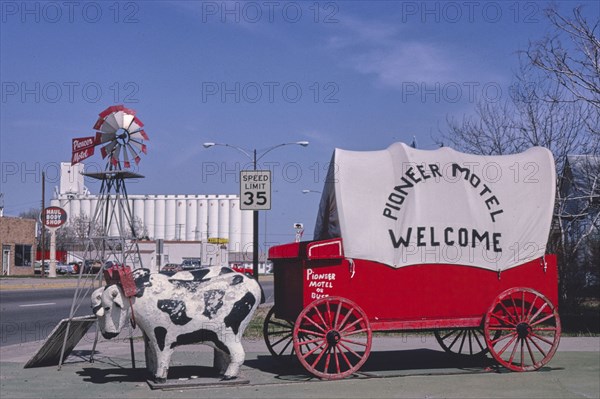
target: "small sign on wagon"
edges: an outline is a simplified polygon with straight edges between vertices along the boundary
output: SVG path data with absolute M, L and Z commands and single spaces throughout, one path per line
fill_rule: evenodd
M 271 210 L 271 170 L 244 170 L 240 172 L 240 210 Z

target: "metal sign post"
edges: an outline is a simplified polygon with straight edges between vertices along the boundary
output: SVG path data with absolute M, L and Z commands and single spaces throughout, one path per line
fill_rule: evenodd
M 67 214 L 65 210 L 59 207 L 53 206 L 44 209 L 43 215 L 43 219 L 44 226 L 48 228 L 51 234 L 50 251 L 50 255 L 49 272 L 48 277 L 55 278 L 56 276 L 56 230 L 66 222 L 67 218 Z M 44 274 L 44 265 L 42 260 L 41 273 Z

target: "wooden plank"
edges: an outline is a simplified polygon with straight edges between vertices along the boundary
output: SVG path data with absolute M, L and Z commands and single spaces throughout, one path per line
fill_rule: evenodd
M 59 365 L 61 350 L 64 342 L 64 338 L 69 319 L 67 318 L 60 321 L 52 331 L 39 349 L 25 365 L 24 368 L 29 368 L 51 366 L 55 366 Z M 92 315 L 72 318 L 63 359 L 66 359 L 75 347 L 87 332 L 90 327 L 96 322 L 96 317 Z

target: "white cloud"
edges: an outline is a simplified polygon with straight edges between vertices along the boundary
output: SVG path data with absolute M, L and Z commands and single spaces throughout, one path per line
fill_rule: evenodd
M 327 42 L 329 50 L 344 62 L 359 73 L 376 76 L 376 82 L 384 87 L 400 89 L 406 82 L 430 85 L 452 82 L 483 81 L 487 77 L 493 80 L 490 73 L 474 67 L 470 60 L 477 59 L 468 49 L 444 42 L 437 42 L 432 39 L 420 38 L 415 39 L 413 34 L 409 34 L 405 25 L 391 25 L 381 22 L 360 20 L 353 18 L 346 18 L 340 26 L 342 32 L 330 37 Z

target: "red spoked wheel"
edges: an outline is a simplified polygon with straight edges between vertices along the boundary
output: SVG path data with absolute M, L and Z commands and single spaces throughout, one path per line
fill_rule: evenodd
M 294 330 L 294 323 L 287 320 L 276 318 L 274 314 L 276 308 L 272 307 L 267 314 L 263 326 L 263 336 L 267 347 L 270 353 L 278 360 L 289 360 L 293 358 L 294 352 L 293 338 Z
M 448 353 L 461 356 L 481 356 L 487 353 L 488 349 L 487 348 L 483 329 L 479 328 L 455 328 L 457 329 L 435 330 L 434 333 L 436 339 L 443 349 Z
M 486 314 L 484 322 L 484 332 L 487 345 L 493 357 L 503 366 L 514 371 L 532 371 L 540 368 L 551 360 L 558 346 L 561 333 L 561 326 L 558 311 L 546 297 L 537 291 L 527 288 L 511 288 L 498 296 Z
M 312 302 L 301 312 L 296 321 L 294 329 L 293 341 L 296 354 L 301 363 L 311 374 L 324 379 L 340 379 L 355 373 L 364 363 L 370 354 L 372 339 L 372 332 L 366 314 L 352 301 L 339 297 L 327 297 Z

